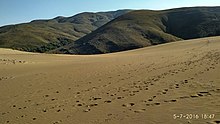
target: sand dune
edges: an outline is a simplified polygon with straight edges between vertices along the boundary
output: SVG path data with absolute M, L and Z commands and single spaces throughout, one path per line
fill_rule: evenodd
M 5 49 L 0 49 L 0 123 L 3 124 L 96 124 L 183 124 L 187 123 L 198 124 L 216 124 L 220 123 L 220 42 L 220 37 L 206 38 L 172 43 L 123 52 L 101 55 L 80 56 L 68 55 L 55 55 L 28 53 Z M 203 114 L 210 115 L 206 118 L 202 118 Z M 184 116 L 180 117 L 182 113 Z

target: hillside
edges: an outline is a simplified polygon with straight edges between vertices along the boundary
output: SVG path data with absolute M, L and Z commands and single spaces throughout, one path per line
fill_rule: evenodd
M 45 52 L 59 47 L 70 43 L 90 33 L 101 26 L 121 15 L 130 11 L 131 10 L 120 10 L 116 11 L 106 12 L 91 13 L 87 12 L 78 14 L 74 16 L 70 17 L 57 17 L 53 19 L 47 20 L 35 20 L 29 23 L 0 27 L 0 47 L 17 49 L 26 51 Z
M 208 38 L 198 39 L 175 42 L 128 51 L 108 54 L 94 55 L 61 55 L 32 53 L 22 52 L 0 48 L 0 124 L 219 124 L 220 120 L 220 111 L 219 107 L 220 93 L 220 37 L 210 37 Z M 176 118 L 182 114 L 187 117 Z M 203 118 L 205 113 L 207 118 Z
M 200 38 L 210 36 L 216 36 L 220 35 L 220 7 L 193 7 L 191 8 L 182 8 L 160 11 L 140 10 L 131 12 L 118 17 L 112 21 L 101 27 L 89 34 L 72 43 L 58 49 L 52 51 L 50 52 L 57 53 L 82 54 L 93 54 L 108 53 L 127 50 L 138 48 L 170 42 L 179 40 L 186 39 Z

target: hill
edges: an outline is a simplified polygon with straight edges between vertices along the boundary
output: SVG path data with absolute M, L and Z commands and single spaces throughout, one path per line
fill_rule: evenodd
M 35 20 L 29 23 L 14 25 L 12 25 L 0 27 L 0 47 L 17 49 L 26 51 L 45 52 L 59 47 L 70 43 L 90 33 L 101 26 L 121 15 L 130 11 L 131 10 L 117 10 L 119 11 L 102 12 L 94 13 L 84 12 L 86 13 L 81 13 L 71 17 L 57 17 L 53 19 L 47 20 Z
M 211 36 L 216 36 L 220 35 L 220 7 L 192 7 L 190 8 L 180 8 L 160 11 L 142 10 L 133 11 L 125 14 L 117 18 L 106 24 L 89 34 L 83 37 L 72 43 L 64 46 L 50 52 L 57 53 L 82 54 L 95 54 L 116 52 L 138 48 L 170 42 L 185 39 L 189 39 L 206 37 Z

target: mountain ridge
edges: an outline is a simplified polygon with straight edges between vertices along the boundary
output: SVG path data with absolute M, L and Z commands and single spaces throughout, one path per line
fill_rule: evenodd
M 9 26 L 4 27 L 0 27 L 0 47 L 12 48 L 20 50 L 35 52 L 54 53 L 77 54 L 99 54 L 123 51 L 165 43 L 183 40 L 207 37 L 220 35 L 220 7 L 187 7 L 164 10 L 123 10 L 93 13 L 89 12 L 80 13 L 70 17 L 63 17 L 59 16 L 55 18 L 47 20 L 34 20 L 29 23 Z
M 165 43 L 169 42 L 178 41 L 184 39 L 190 39 L 206 37 L 211 36 L 215 36 L 220 35 L 220 7 L 191 7 L 186 8 L 182 8 L 166 10 L 159 11 L 147 10 L 138 10 L 134 11 L 124 14 L 104 25 L 98 29 L 87 35 L 67 45 L 50 52 L 55 53 L 81 54 L 98 54 L 115 52 L 127 50 Z
M 70 17 L 63 17 L 59 16 L 55 18 L 51 19 L 41 20 L 34 20 L 28 23 L 25 23 L 0 27 L 0 47 L 11 48 L 27 51 L 38 52 L 45 52 L 52 49 L 65 45 L 78 39 L 94 30 L 113 19 L 122 14 L 130 11 L 132 10 L 120 10 L 116 11 L 102 12 L 92 13 L 88 12 L 80 13 Z

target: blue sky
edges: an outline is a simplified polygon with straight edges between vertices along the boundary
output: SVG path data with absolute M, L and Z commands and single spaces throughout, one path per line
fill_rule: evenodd
M 81 12 L 89 12 L 106 11 L 122 9 L 149 9 L 158 10 L 164 9 L 181 7 L 198 6 L 220 6 L 220 0 L 0 0 L 0 26 L 11 24 L 15 24 L 19 23 L 28 22 L 35 19 L 48 19 L 53 18 L 57 16 L 64 16 L 68 17 Z

